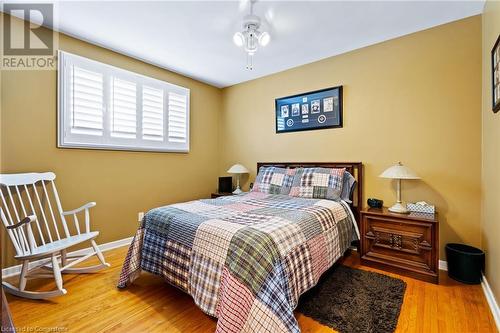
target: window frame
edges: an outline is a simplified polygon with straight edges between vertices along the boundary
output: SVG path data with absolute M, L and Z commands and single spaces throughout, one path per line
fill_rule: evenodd
M 190 149 L 190 89 L 183 87 L 117 67 L 63 51 L 58 49 L 57 116 L 57 148 L 66 148 L 133 151 L 188 153 Z M 103 77 L 103 132 L 102 136 L 71 133 L 71 112 L 70 85 L 71 65 L 75 65 L 83 69 L 101 73 Z M 136 84 L 136 138 L 119 138 L 111 136 L 111 108 L 110 95 L 112 90 L 110 80 L 114 77 L 122 80 L 131 81 Z M 163 141 L 143 139 L 142 134 L 143 104 L 142 99 L 144 86 L 163 90 Z M 168 100 L 169 91 L 186 96 L 186 143 L 169 142 L 168 123 L 169 119 Z

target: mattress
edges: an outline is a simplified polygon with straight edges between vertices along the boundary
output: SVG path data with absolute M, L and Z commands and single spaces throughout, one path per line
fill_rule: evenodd
M 293 313 L 300 295 L 315 285 L 323 273 L 336 262 L 350 245 L 352 240 L 358 239 L 359 233 L 349 206 L 343 201 L 298 198 L 285 195 L 275 195 L 252 192 L 239 195 L 180 203 L 153 209 L 146 214 L 129 248 L 117 286 L 123 288 L 136 279 L 142 270 L 161 276 L 169 283 L 191 295 L 198 307 L 207 314 L 218 318 L 216 332 L 300 332 L 298 325 Z

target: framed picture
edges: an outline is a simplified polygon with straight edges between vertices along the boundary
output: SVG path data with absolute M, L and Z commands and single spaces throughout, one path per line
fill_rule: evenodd
M 329 88 L 275 99 L 276 133 L 290 132 L 319 129 L 343 127 L 342 118 L 342 86 Z
M 493 48 L 491 52 L 492 70 L 492 109 L 495 114 L 500 110 L 500 42 L 500 35 L 499 35 Z

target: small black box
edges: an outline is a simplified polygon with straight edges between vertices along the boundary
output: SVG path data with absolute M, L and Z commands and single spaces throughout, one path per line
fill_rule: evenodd
M 369 198 L 367 201 L 368 206 L 372 208 L 376 208 L 381 209 L 383 206 L 383 201 L 379 199 L 373 198 Z
M 219 181 L 218 190 L 219 193 L 228 193 L 232 192 L 232 177 L 230 176 L 226 176 L 228 177 L 219 177 Z

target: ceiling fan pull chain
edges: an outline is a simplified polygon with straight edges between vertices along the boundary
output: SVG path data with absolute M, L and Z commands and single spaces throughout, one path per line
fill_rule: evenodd
M 247 62 L 246 69 L 251 70 L 253 70 L 253 55 L 249 53 L 247 53 Z

